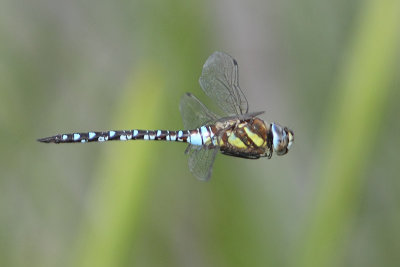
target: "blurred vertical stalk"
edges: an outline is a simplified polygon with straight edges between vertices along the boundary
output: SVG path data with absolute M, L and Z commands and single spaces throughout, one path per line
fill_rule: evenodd
M 346 232 L 350 229 L 354 211 L 357 207 L 360 196 L 360 190 L 364 182 L 364 170 L 373 149 L 382 140 L 376 139 L 379 129 L 379 123 L 385 110 L 390 88 L 389 84 L 393 77 L 397 49 L 399 48 L 400 0 L 371 0 L 365 2 L 356 25 L 354 36 L 338 82 L 337 93 L 328 113 L 324 130 L 322 144 L 325 157 L 315 173 L 315 180 L 321 180 L 321 186 L 318 190 L 315 209 L 311 211 L 302 240 L 300 239 L 292 266 L 339 266 Z
M 141 201 L 147 189 L 146 182 L 148 171 L 152 169 L 152 163 L 151 156 L 157 151 L 154 151 L 155 146 L 149 146 L 143 142 L 137 141 L 131 143 L 115 144 L 104 148 L 104 155 L 100 156 L 99 168 L 90 197 L 89 206 L 83 222 L 83 226 L 79 238 L 75 262 L 70 266 L 121 266 L 128 256 L 126 251 L 132 236 L 137 229 L 138 217 L 140 213 Z M 157 111 L 162 110 L 165 82 L 159 76 L 160 71 L 155 70 L 154 66 L 144 67 L 140 74 L 135 75 L 135 79 L 127 88 L 119 106 L 121 107 L 116 113 L 116 125 L 133 125 L 139 127 L 147 125 L 146 120 L 156 124 L 161 117 Z
M 137 53 L 143 62 L 134 62 L 140 71 L 134 78 L 133 83 L 128 86 L 121 102 L 116 105 L 121 109 L 116 115 L 118 128 L 124 125 L 131 127 L 156 129 L 168 125 L 175 125 L 170 117 L 179 118 L 176 106 L 174 115 L 164 116 L 172 102 L 166 101 L 170 98 L 178 102 L 182 91 L 194 86 L 193 71 L 199 72 L 200 67 L 195 59 L 204 48 L 207 29 L 203 26 L 202 3 L 198 4 L 175 0 L 169 1 L 155 1 L 125 1 L 125 8 L 121 11 L 122 15 L 133 27 L 132 31 L 127 31 L 133 38 L 133 52 Z M 147 246 L 139 243 L 143 240 L 138 232 L 146 232 L 146 237 L 158 244 L 151 248 L 151 258 L 145 259 L 147 263 L 158 262 L 166 253 L 159 244 L 161 239 L 158 233 L 150 231 L 160 225 L 144 225 L 146 215 L 151 216 L 145 209 L 152 207 L 147 196 L 158 192 L 156 186 L 152 186 L 152 181 L 146 181 L 155 175 L 163 173 L 163 169 L 169 167 L 168 162 L 173 161 L 173 156 L 158 162 L 161 144 L 153 144 L 139 141 L 108 145 L 100 159 L 99 170 L 94 186 L 87 215 L 84 219 L 83 228 L 79 234 L 79 242 L 71 266 L 120 266 L 134 262 L 139 264 L 146 256 L 139 255 L 142 250 L 132 249 L 136 246 L 142 248 Z M 178 193 L 183 189 L 175 186 L 167 189 Z M 153 60 L 157 62 L 156 66 L 144 63 Z M 167 213 L 175 215 L 176 209 L 172 206 L 172 213 Z M 169 218 L 160 218 L 161 222 Z M 164 121 L 170 119 L 171 124 Z

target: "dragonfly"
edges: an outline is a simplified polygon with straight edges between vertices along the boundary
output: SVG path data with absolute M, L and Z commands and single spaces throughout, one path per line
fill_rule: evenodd
M 181 99 L 179 108 L 183 119 L 184 130 L 142 130 L 138 129 L 126 130 L 92 131 L 63 134 L 37 139 L 44 143 L 75 143 L 102 142 L 115 140 L 124 141 L 130 140 L 165 141 L 189 143 L 184 153 L 188 156 L 189 170 L 199 179 L 205 181 L 210 179 L 216 155 L 220 152 L 225 155 L 248 159 L 271 158 L 274 152 L 279 156 L 287 154 L 294 141 L 294 135 L 293 131 L 276 123 L 268 123 L 257 117 L 265 111 L 249 113 L 248 102 L 243 92 L 239 86 L 239 73 L 237 61 L 229 55 L 223 52 L 215 52 L 205 61 L 199 81 L 201 87 L 205 94 L 214 101 L 225 114 L 222 116 L 209 110 L 200 100 L 190 93 L 185 93 Z

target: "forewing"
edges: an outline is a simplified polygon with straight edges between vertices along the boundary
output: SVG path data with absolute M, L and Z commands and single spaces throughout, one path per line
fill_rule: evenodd
M 216 155 L 218 151 L 218 148 L 208 148 L 199 146 L 195 146 L 189 145 L 186 151 L 189 155 L 188 161 L 189 169 L 193 174 L 197 178 L 200 180 L 205 181 L 209 180 L 212 174 L 212 170 Z
M 248 112 L 248 104 L 247 100 L 239 86 L 238 67 L 237 61 L 226 53 L 220 52 L 214 52 L 206 61 L 203 67 L 202 74 L 199 80 L 201 86 L 205 93 L 217 103 L 223 111 L 224 111 L 229 115 L 240 115 Z
M 218 119 L 217 115 L 212 112 L 191 93 L 185 93 L 181 99 L 180 106 L 180 111 L 182 116 L 184 128 L 187 129 L 194 129 L 206 124 L 214 122 Z

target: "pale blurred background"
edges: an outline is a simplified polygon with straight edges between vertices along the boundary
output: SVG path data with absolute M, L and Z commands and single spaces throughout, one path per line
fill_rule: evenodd
M 400 51 L 399 46 L 400 0 L 334 1 L 325 0 L 213 1 L 155 0 L 150 1 L 58 0 L 2 0 L 0 12 L 0 266 L 399 266 L 400 262 L 400 118 Z M 196 180 L 188 170 L 185 145 L 156 142 L 110 142 L 101 144 L 49 145 L 36 142 L 37 138 L 64 132 L 117 129 L 179 129 L 182 125 L 178 107 L 181 95 L 191 91 L 211 107 L 216 107 L 203 93 L 198 83 L 204 61 L 216 50 L 227 52 L 239 60 L 240 82 L 253 111 L 265 110 L 264 119 L 286 125 L 295 131 L 295 145 L 286 156 L 252 161 L 218 155 L 211 181 L 206 183 Z

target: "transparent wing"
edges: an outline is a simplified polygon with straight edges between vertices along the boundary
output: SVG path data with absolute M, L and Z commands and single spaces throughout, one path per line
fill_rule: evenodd
M 208 110 L 206 106 L 199 101 L 195 96 L 190 93 L 185 93 L 181 99 L 180 104 L 180 110 L 183 120 L 183 124 L 185 129 L 194 129 L 206 124 L 216 121 L 219 117 L 215 114 L 209 110 Z
M 207 148 L 199 146 L 195 146 L 189 145 L 185 152 L 185 153 L 189 154 L 188 165 L 189 165 L 189 169 L 199 180 L 206 181 L 210 179 L 212 172 L 212 170 L 216 155 L 218 151 L 218 148 Z
M 199 80 L 201 86 L 206 95 L 214 100 L 220 107 L 224 111 L 229 115 L 238 115 L 248 113 L 248 104 L 247 100 L 239 86 L 238 67 L 237 61 L 227 54 L 220 52 L 214 52 L 206 61 L 203 67 L 202 74 Z

